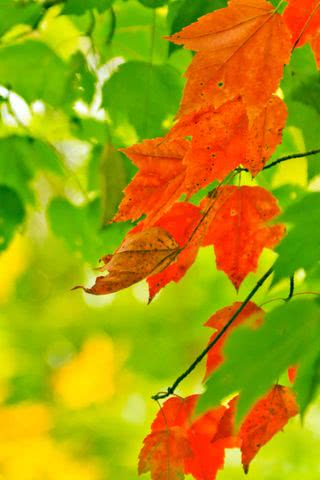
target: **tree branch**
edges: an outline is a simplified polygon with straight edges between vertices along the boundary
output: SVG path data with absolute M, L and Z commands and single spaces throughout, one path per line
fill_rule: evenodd
M 300 153 L 292 154 L 282 157 L 279 158 L 269 164 L 268 164 L 261 170 L 263 171 L 272 168 L 277 165 L 283 162 L 293 159 L 301 158 L 310 156 L 315 155 L 320 153 L 320 149 L 316 149 L 309 151 Z M 241 167 L 236 169 L 237 172 L 241 172 L 243 171 L 248 172 L 250 171 L 246 168 L 241 168 Z
M 301 158 L 318 154 L 320 153 L 320 149 L 315 149 L 310 151 L 302 153 L 292 154 L 287 156 L 281 157 L 273 162 L 265 166 L 263 170 L 269 169 L 281 163 L 292 159 Z
M 178 377 L 172 385 L 171 387 L 168 387 L 166 392 L 160 392 L 150 398 L 156 401 L 166 398 L 174 393 L 176 389 L 179 385 L 197 366 L 211 349 L 220 339 L 230 327 L 252 298 L 270 276 L 273 272 L 273 268 L 270 268 L 260 279 L 255 286 L 248 295 L 241 305 L 223 328 L 211 342 L 207 346 L 195 360 L 187 369 L 187 370 Z

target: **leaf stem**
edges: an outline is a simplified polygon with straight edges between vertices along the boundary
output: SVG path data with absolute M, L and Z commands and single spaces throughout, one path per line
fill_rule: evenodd
M 261 287 L 270 276 L 273 272 L 273 268 L 270 268 L 258 281 L 254 288 L 251 291 L 240 306 L 220 332 L 217 335 L 207 346 L 187 369 L 187 370 L 180 375 L 174 382 L 172 386 L 168 387 L 166 392 L 160 392 L 150 398 L 156 401 L 167 398 L 168 396 L 173 395 L 176 389 L 179 385 L 197 366 L 211 349 L 220 339 L 223 336 L 255 294 Z

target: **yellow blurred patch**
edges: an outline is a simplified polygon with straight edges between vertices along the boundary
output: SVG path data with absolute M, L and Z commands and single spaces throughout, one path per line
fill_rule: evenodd
M 115 389 L 114 384 L 114 349 L 112 341 L 108 337 L 102 336 L 95 336 L 87 340 L 83 346 L 81 352 L 59 370 L 53 377 L 53 383 L 54 389 L 57 395 L 65 405 L 72 409 L 80 409 L 88 406 L 92 404 L 102 403 L 112 397 Z
M 90 461 L 80 460 L 73 457 L 70 453 L 57 443 L 48 437 L 41 437 L 28 439 L 5 443 L 0 442 L 0 479 L 11 480 L 101 480 L 102 476 L 97 465 Z
M 75 26 L 66 16 L 58 16 L 62 7 L 58 6 L 49 10 L 45 18 L 41 23 L 40 28 L 40 38 L 46 43 L 60 56 L 64 59 L 67 60 L 78 50 L 81 34 L 79 30 Z
M 79 460 L 70 453 L 67 446 L 58 443 L 47 435 L 51 427 L 51 415 L 49 410 L 44 404 L 28 403 L 0 407 L 0 480 L 102 480 L 101 472 L 97 465 L 89 460 Z
M 16 281 L 26 268 L 28 263 L 28 252 L 26 240 L 21 235 L 17 235 L 11 243 L 8 249 L 1 254 L 0 255 L 0 303 L 4 303 L 10 296 L 14 289 Z
M 34 403 L 22 403 L 13 405 L 0 407 L 0 442 L 4 442 L 22 439 L 28 439 L 40 436 L 49 431 L 51 427 L 51 416 L 49 410 L 45 405 Z

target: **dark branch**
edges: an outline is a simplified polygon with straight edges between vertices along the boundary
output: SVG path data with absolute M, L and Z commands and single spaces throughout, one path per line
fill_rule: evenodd
M 269 169 L 281 163 L 292 159 L 301 158 L 318 154 L 320 153 L 320 149 L 315 149 L 310 151 L 302 153 L 293 154 L 286 156 L 280 158 L 269 164 L 265 166 L 263 170 Z
M 268 164 L 261 170 L 263 171 L 272 168 L 277 165 L 283 162 L 294 159 L 306 157 L 318 154 L 320 153 L 320 149 L 316 149 L 309 151 L 300 153 L 292 154 L 282 157 L 279 158 L 269 164 Z M 236 169 L 237 172 L 241 172 L 243 171 L 248 172 L 250 171 L 246 168 L 241 168 L 241 167 Z
M 172 385 L 172 386 L 168 388 L 166 392 L 161 392 L 151 397 L 153 400 L 157 401 L 161 399 L 164 399 L 173 394 L 179 385 L 197 366 L 211 349 L 220 339 L 234 322 L 238 316 L 243 310 L 248 303 L 255 294 L 261 287 L 270 276 L 273 272 L 273 268 L 270 268 L 260 279 L 255 286 L 248 295 L 241 305 L 223 328 L 212 341 L 208 345 L 189 367 L 186 371 L 179 376 Z

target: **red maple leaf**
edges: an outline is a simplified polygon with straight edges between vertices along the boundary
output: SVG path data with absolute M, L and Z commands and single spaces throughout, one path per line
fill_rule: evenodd
M 282 239 L 285 231 L 284 225 L 280 224 L 271 226 L 267 223 L 280 213 L 275 197 L 269 192 L 261 187 L 235 186 L 226 186 L 221 188 L 213 207 L 214 213 L 213 218 L 202 245 L 213 245 L 215 249 L 217 268 L 224 271 L 238 290 L 247 273 L 256 271 L 260 255 L 265 247 L 272 248 Z
M 278 431 L 282 430 L 290 418 L 298 413 L 299 409 L 296 402 L 294 393 L 288 388 L 276 384 L 266 396 L 257 402 L 243 422 L 240 429 L 239 436 L 241 443 L 242 461 L 245 473 L 247 473 L 249 468 L 250 463 L 262 446 L 266 444 Z
M 169 429 L 152 432 L 145 438 L 143 447 L 139 456 L 138 471 L 139 475 L 150 472 L 152 480 L 180 480 L 184 478 L 184 463 L 185 459 L 192 454 L 186 433 L 181 427 L 172 427 Z

